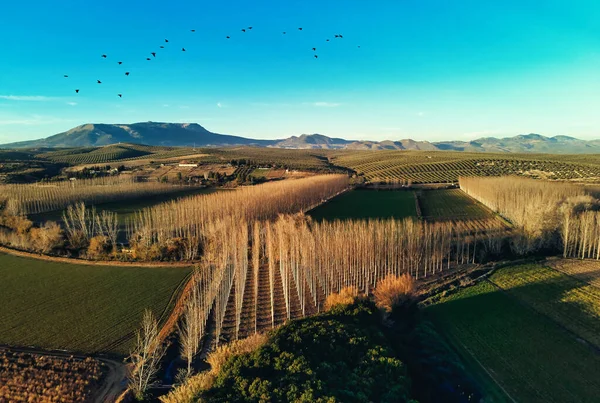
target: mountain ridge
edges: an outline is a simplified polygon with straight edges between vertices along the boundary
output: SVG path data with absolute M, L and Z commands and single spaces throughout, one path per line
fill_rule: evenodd
M 534 133 L 501 138 L 485 137 L 469 141 L 442 141 L 434 142 L 409 139 L 376 141 L 368 140 L 352 140 L 330 137 L 320 134 L 304 134 L 281 139 L 268 140 L 254 139 L 234 135 L 214 133 L 196 123 L 139 122 L 130 124 L 114 124 L 92 123 L 81 125 L 64 132 L 53 135 L 43 139 L 3 144 L 0 148 L 57 148 L 102 146 L 120 143 L 136 143 L 148 145 L 171 146 L 221 147 L 234 146 L 252 146 L 297 149 L 337 149 L 360 150 L 412 150 L 435 151 L 496 152 L 515 153 L 600 153 L 600 140 L 583 140 L 564 135 L 549 137 Z

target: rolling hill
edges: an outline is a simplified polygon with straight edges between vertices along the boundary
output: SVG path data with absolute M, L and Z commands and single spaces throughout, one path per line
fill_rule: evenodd
M 450 141 L 434 142 L 406 139 L 395 141 L 358 141 L 339 138 L 333 138 L 320 134 L 304 134 L 283 139 L 266 140 L 214 133 L 195 123 L 177 123 L 144 122 L 129 124 L 85 124 L 55 135 L 42 139 L 0 145 L 0 148 L 27 149 L 77 147 L 95 147 L 121 143 L 132 143 L 157 146 L 186 146 L 209 147 L 248 146 L 269 147 L 291 149 L 337 149 L 360 150 L 407 150 L 485 152 L 502 153 L 544 153 L 561 154 L 600 153 L 600 140 L 587 141 L 567 136 L 548 137 L 538 134 L 528 134 L 502 138 L 489 137 L 468 141 Z

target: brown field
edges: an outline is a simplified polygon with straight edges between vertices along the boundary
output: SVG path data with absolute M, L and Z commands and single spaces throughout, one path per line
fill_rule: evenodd
M 570 276 L 574 277 L 591 285 L 600 288 L 600 261 L 598 260 L 560 259 L 562 260 L 553 260 L 549 261 L 549 266 Z
M 88 401 L 99 388 L 106 369 L 105 365 L 97 360 L 90 358 L 83 359 L 71 357 L 61 357 L 44 355 L 0 349 L 0 402 L 79 402 Z

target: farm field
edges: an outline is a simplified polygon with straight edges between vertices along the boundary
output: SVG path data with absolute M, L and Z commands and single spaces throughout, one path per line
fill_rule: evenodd
M 596 260 L 564 259 L 560 259 L 548 262 L 548 266 L 554 269 L 562 272 L 570 276 L 574 277 L 595 287 L 600 289 L 600 261 Z
M 476 153 L 435 151 L 404 151 L 390 150 L 388 151 L 341 151 L 334 153 L 331 159 L 333 164 L 349 168 L 373 182 L 384 181 L 411 181 L 415 183 L 456 182 L 460 176 L 487 176 L 518 175 L 552 179 L 577 179 L 595 177 L 600 177 L 600 162 L 594 156 L 584 155 L 515 154 Z
M 95 266 L 59 263 L 0 254 L 0 276 L 3 290 L 0 294 L 0 343 L 15 346 L 33 346 L 46 349 L 62 349 L 87 353 L 104 352 L 123 354 L 128 352 L 134 332 L 138 327 L 144 310 L 150 307 L 159 318 L 171 305 L 171 298 L 190 272 L 188 268 L 170 267 Z
M 600 356 L 592 352 L 590 347 L 578 341 L 576 337 L 560 326 L 555 316 L 551 318 L 541 313 L 540 305 L 548 307 L 571 303 L 558 301 L 551 289 L 555 286 L 552 279 L 541 280 L 536 265 L 501 269 L 491 276 L 491 280 L 507 284 L 504 280 L 515 277 L 521 284 L 515 290 L 501 291 L 490 282 L 484 281 L 460 291 L 427 308 L 427 312 L 454 346 L 465 358 L 472 371 L 485 380 L 482 384 L 486 387 L 489 395 L 497 397 L 491 401 L 504 401 L 509 400 L 535 402 L 595 401 L 600 391 L 600 380 L 597 376 L 597 371 L 600 366 Z M 579 318 L 586 317 L 584 311 L 575 314 L 574 305 L 569 312 Z M 526 301 L 537 301 L 535 310 L 528 306 Z
M 490 280 L 516 298 L 539 312 L 547 316 L 585 340 L 600 348 L 600 289 L 545 266 L 537 264 L 532 264 L 505 268 L 492 275 Z
M 493 212 L 486 207 L 469 196 L 459 189 L 437 189 L 435 190 L 424 190 L 417 193 L 420 205 L 422 216 L 427 220 L 479 219 L 494 218 Z
M 401 190 L 391 191 L 378 191 L 372 190 L 356 189 L 340 195 L 319 206 L 308 213 L 314 220 L 357 219 L 375 219 L 394 218 L 399 219 L 417 216 L 414 192 Z
M 92 358 L 82 359 L 70 357 L 49 356 L 26 352 L 18 352 L 0 348 L 0 402 L 60 401 L 65 403 L 87 401 L 98 388 L 106 368 L 104 364 Z

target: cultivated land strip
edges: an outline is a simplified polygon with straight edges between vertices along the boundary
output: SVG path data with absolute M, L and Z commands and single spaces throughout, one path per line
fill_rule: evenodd
M 138 328 L 143 310 L 149 307 L 159 316 L 165 317 L 172 307 L 175 292 L 189 274 L 189 268 L 155 267 L 123 267 L 103 265 L 94 266 L 48 262 L 9 255 L 0 254 L 0 272 L 5 288 L 0 295 L 0 342 L 12 345 L 67 349 L 71 351 L 94 352 L 127 353 L 132 334 Z M 26 332 L 19 331 L 25 328 L 30 331 Z
M 486 280 L 474 286 L 465 288 L 426 309 L 434 319 L 464 355 L 470 352 L 516 401 L 539 402 L 594 401 L 600 391 L 600 384 L 594 374 L 600 363 L 600 355 L 590 353 L 589 348 L 583 345 L 546 317 L 529 308 L 523 306 L 512 297 L 499 290 Z M 498 401 L 507 400 L 500 397 Z
M 548 266 L 563 273 L 586 283 L 597 288 L 600 288 L 600 261 L 596 260 L 568 259 L 553 259 L 548 261 Z
M 600 353 L 600 290 L 593 287 L 581 281 L 540 265 L 508 267 L 499 272 L 495 273 L 486 280 L 525 306 L 548 318 L 575 337 L 589 345 L 596 353 Z

